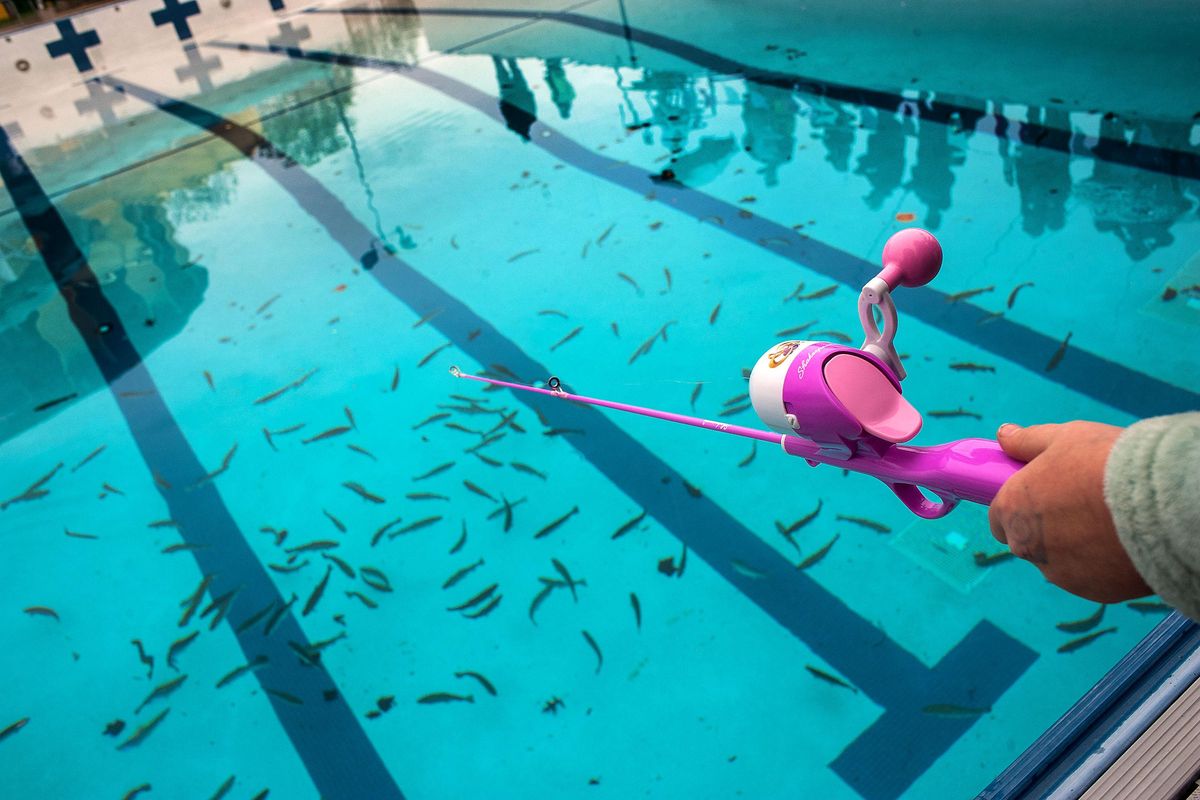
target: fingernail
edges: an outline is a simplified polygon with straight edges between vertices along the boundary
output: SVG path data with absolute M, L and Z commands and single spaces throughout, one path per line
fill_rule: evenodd
M 1015 430 L 1018 426 L 1013 423 L 1004 423 L 999 427 L 998 432 L 998 436 L 1002 436 Z

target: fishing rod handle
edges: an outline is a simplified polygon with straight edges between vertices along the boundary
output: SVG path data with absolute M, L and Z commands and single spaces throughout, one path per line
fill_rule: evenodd
M 928 519 L 944 516 L 962 500 L 989 505 L 1004 483 L 1025 464 L 1006 455 L 995 439 L 969 438 L 932 446 L 891 445 L 876 456 L 862 450 L 847 460 L 820 455 L 811 442 L 795 436 L 785 436 L 782 445 L 785 452 L 805 458 L 811 463 L 823 463 L 874 476 L 884 482 L 913 513 Z M 930 500 L 921 492 L 922 488 L 935 495 L 939 501 Z

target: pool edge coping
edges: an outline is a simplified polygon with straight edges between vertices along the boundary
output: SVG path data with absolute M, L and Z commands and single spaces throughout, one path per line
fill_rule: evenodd
M 1200 650 L 1200 625 L 1177 612 L 1173 612 L 1149 633 L 977 795 L 977 800 L 1009 800 L 1013 798 L 1046 796 L 1074 776 L 1080 792 L 1090 786 L 1200 675 L 1200 666 L 1193 666 L 1186 675 L 1175 675 L 1175 671 L 1191 655 Z M 1108 741 L 1138 708 L 1150 711 L 1138 724 L 1129 726 L 1115 743 Z M 1087 758 L 1107 742 L 1111 747 L 1110 757 L 1097 764 L 1087 765 Z M 1173 678 L 1178 681 L 1171 691 L 1158 695 L 1154 692 Z

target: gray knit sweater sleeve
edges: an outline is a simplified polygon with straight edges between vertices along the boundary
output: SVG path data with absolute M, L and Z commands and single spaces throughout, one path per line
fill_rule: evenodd
M 1142 577 L 1165 601 L 1193 619 L 1200 620 L 1200 411 L 1143 420 L 1127 428 L 1118 438 L 1110 454 L 1105 471 L 1104 492 L 1119 538 Z

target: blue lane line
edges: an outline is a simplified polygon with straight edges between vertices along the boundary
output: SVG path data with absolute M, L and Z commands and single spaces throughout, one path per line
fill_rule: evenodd
M 897 298 L 904 312 L 972 345 L 1034 372 L 1038 377 L 1140 418 L 1200 409 L 1200 395 L 1080 348 L 1071 348 L 1052 373 L 1043 370 L 1061 341 L 966 302 L 948 302 L 948 295 L 929 286 L 904 289 Z M 642 195 L 653 190 L 655 200 L 709 225 L 715 216 L 724 221 L 720 230 L 841 283 L 856 291 L 879 271 L 878 265 L 811 238 L 803 238 L 786 226 L 758 216 L 742 217 L 744 209 L 677 183 L 654 181 L 644 169 L 591 151 L 540 120 L 531 127 L 531 143 L 580 170 Z M 321 63 L 391 71 L 475 108 L 501 125 L 506 125 L 496 97 L 441 73 L 395 61 L 364 56 L 239 43 L 213 42 L 207 46 L 277 55 Z
M 59 213 L 5 133 L 0 128 L 0 175 L 68 308 L 71 319 L 105 379 L 150 472 L 184 541 L 205 546 L 190 551 L 202 573 L 213 578 L 209 590 L 211 598 L 238 589 L 227 618 L 232 628 L 272 601 L 283 604 L 274 584 L 242 534 L 212 482 L 193 486 L 206 472 L 168 408 L 117 315 Z M 291 693 L 305 702 L 299 706 L 265 694 L 319 792 L 324 798 L 403 800 L 403 795 L 364 733 L 355 715 L 322 665 L 305 666 L 287 642 L 310 646 L 292 613 L 285 614 L 270 637 L 263 636 L 261 624 L 236 636 L 247 661 L 264 654 L 270 662 L 254 674 L 261 686 Z M 336 692 L 334 700 L 325 700 L 325 692 Z
M 1008 119 L 998 112 L 989 115 L 980 107 L 924 98 L 917 100 L 894 93 L 815 79 L 795 74 L 763 69 L 728 58 L 714 52 L 662 34 L 568 11 L 529 11 L 516 9 L 391 8 L 305 9 L 311 14 L 489 17 L 496 18 L 550 20 L 637 42 L 696 64 L 718 74 L 741 74 L 749 81 L 894 112 L 903 104 L 913 107 L 919 118 L 943 124 L 950 124 L 1003 138 L 1010 125 L 1018 130 L 1022 144 L 1179 177 L 1200 178 L 1200 153 L 1149 144 L 1131 143 L 1119 137 L 1097 137 L 1095 146 L 1089 149 L 1083 145 L 1083 138 L 1071 131 Z M 975 130 L 975 124 L 986 116 L 998 120 L 995 128 Z
M 850 609 L 840 599 L 795 567 L 707 497 L 692 497 L 683 487 L 684 477 L 593 407 L 547 400 L 539 395 L 517 392 L 516 399 L 544 415 L 551 427 L 586 429 L 587 435 L 567 439 L 594 467 L 745 596 L 886 709 L 880 721 L 863 733 L 832 765 L 836 772 L 868 800 L 895 799 L 973 724 L 974 720 L 937 717 L 919 712 L 927 703 L 993 704 L 1036 658 L 1036 653 L 988 622 L 980 622 L 932 670 Z M 357 262 L 373 243 L 375 235 L 351 214 L 337 197 L 258 133 L 216 114 L 118 78 L 107 77 L 100 80 L 226 140 L 264 170 Z M 548 376 L 550 372 L 462 302 L 397 257 L 383 251 L 370 275 L 421 318 L 437 310 L 428 323 L 479 364 L 500 363 L 529 379 Z M 733 569 L 733 562 L 752 563 L 767 577 L 754 580 Z

